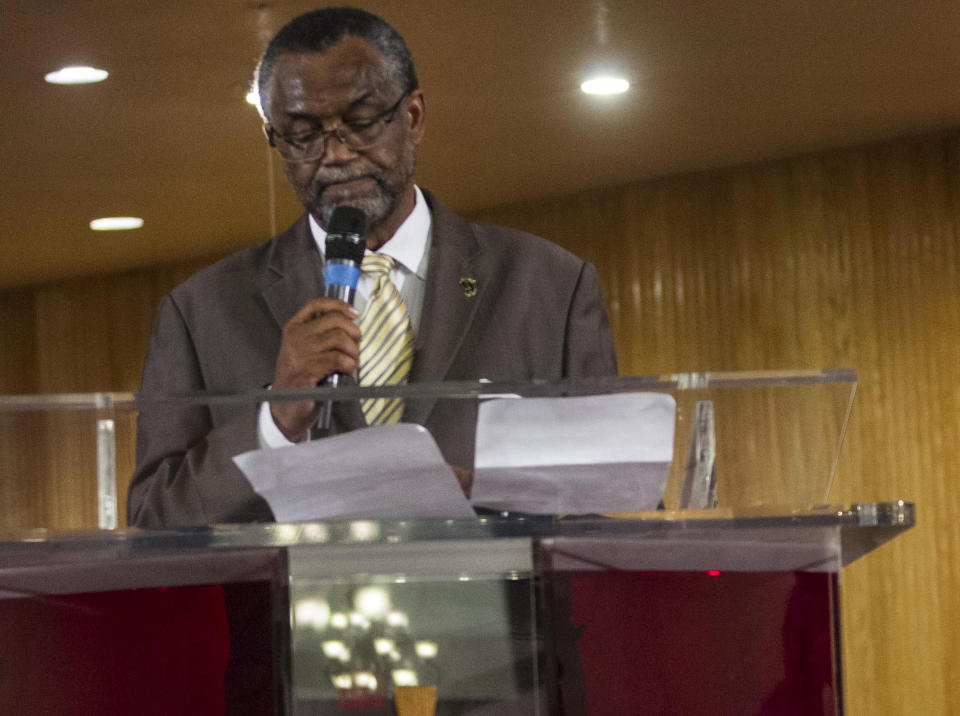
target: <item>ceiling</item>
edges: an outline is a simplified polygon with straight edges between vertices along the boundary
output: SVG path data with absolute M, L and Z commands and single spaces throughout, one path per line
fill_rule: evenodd
M 454 209 L 469 210 L 681 172 L 720 167 L 960 125 L 960 3 L 928 0 L 549 0 L 383 0 L 355 4 L 385 17 L 404 34 L 413 53 L 427 101 L 428 131 L 419 159 L 419 181 Z M 199 2 L 112 0 L 0 0 L 0 89 L 6 109 L 0 134 L 0 236 L 3 242 L 0 288 L 209 256 L 260 241 L 295 217 L 299 209 L 262 137 L 256 112 L 244 99 L 253 66 L 270 36 L 290 18 L 319 4 L 292 0 L 203 0 Z M 577 89 L 590 67 L 602 63 L 621 68 L 634 83 L 630 93 L 612 98 L 590 98 Z M 88 64 L 110 70 L 110 79 L 97 85 L 66 87 L 44 83 L 43 74 L 69 64 Z M 144 228 L 130 232 L 92 232 L 87 225 L 96 216 L 133 214 L 145 218 Z

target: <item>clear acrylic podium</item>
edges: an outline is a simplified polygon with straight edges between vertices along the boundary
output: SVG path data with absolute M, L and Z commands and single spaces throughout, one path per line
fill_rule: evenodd
M 639 513 L 568 515 L 481 514 L 475 519 L 395 519 L 208 526 L 159 530 L 115 529 L 130 471 L 136 411 L 148 402 L 248 410 L 267 399 L 303 399 L 303 393 L 187 396 L 90 395 L 0 398 L 0 472 L 5 500 L 24 507 L 8 511 L 0 548 L 0 712 L 63 713 L 169 713 L 386 714 L 399 713 L 476 714 L 700 714 L 767 713 L 842 714 L 839 576 L 843 567 L 914 525 L 913 505 L 901 502 L 831 506 L 830 492 L 856 382 L 851 371 L 743 374 L 687 374 L 548 385 L 448 384 L 411 386 L 380 393 L 472 403 L 502 394 L 544 397 L 631 391 L 669 392 L 677 403 L 674 455 L 662 509 Z M 310 398 L 356 400 L 372 390 L 310 391 Z M 412 694 L 423 702 L 416 712 L 403 701 Z

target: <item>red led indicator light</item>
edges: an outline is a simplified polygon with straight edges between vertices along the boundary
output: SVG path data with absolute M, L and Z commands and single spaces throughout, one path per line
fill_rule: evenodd
M 707 570 L 706 574 L 711 577 L 716 577 L 721 576 L 722 572 L 718 570 Z

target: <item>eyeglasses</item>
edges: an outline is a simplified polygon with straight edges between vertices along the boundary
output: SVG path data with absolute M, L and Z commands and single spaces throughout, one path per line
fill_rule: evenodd
M 285 160 L 297 162 L 311 161 L 319 158 L 324 154 L 329 136 L 334 136 L 344 145 L 356 153 L 372 147 L 380 138 L 387 124 L 391 123 L 395 117 L 398 109 L 409 93 L 405 93 L 389 108 L 374 116 L 341 121 L 339 125 L 326 131 L 319 127 L 305 132 L 284 135 L 279 133 L 270 125 L 267 129 L 267 135 L 271 146 L 277 149 Z

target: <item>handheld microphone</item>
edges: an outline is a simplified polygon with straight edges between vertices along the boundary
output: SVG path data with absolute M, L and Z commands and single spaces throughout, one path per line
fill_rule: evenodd
M 366 219 L 362 210 L 349 206 L 338 206 L 333 212 L 329 223 L 325 246 L 325 266 L 324 270 L 325 296 L 339 299 L 353 305 L 356 287 L 360 276 L 365 248 L 364 235 L 366 227 Z
M 346 206 L 339 206 L 334 209 L 329 224 L 325 243 L 324 296 L 340 299 L 353 306 L 365 250 L 364 236 L 366 228 L 366 219 L 363 211 L 354 207 Z M 321 406 L 318 424 L 322 429 L 329 431 L 331 424 L 333 401 L 328 401 Z M 335 388 L 339 385 L 340 375 L 335 373 L 324 379 L 323 384 Z

